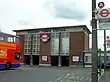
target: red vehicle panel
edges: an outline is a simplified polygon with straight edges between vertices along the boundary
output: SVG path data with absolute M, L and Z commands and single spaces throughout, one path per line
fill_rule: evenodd
M 5 69 L 6 68 L 7 69 L 20 67 L 20 63 L 22 62 L 22 58 L 20 57 L 22 57 L 20 53 L 20 45 L 19 44 L 15 42 L 1 41 L 0 42 L 0 69 Z M 13 38 L 15 38 L 14 36 Z

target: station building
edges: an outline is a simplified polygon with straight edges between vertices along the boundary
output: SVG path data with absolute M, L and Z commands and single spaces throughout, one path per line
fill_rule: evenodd
M 88 29 L 86 25 L 79 25 L 77 26 L 70 26 L 52 27 L 44 28 L 28 29 L 14 30 L 12 31 L 16 32 L 16 35 L 19 36 L 19 41 L 21 45 L 21 54 L 22 54 L 24 58 L 23 63 L 27 65 L 34 64 L 32 65 L 55 66 L 70 66 L 79 65 L 83 65 L 84 61 L 84 56 L 83 51 L 88 51 L 89 49 L 89 34 L 91 34 L 90 30 Z

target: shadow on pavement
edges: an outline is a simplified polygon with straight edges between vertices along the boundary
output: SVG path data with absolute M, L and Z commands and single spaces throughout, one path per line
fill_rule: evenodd
M 0 71 L 8 71 L 10 70 L 4 69 L 0 69 Z M 9 69 L 12 70 L 17 70 L 15 69 Z

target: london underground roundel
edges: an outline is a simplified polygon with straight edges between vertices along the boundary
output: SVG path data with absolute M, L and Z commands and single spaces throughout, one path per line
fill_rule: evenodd
M 108 40 L 110 37 L 108 36 L 107 37 Z
M 41 42 L 45 43 L 49 41 L 50 38 L 48 34 L 46 33 L 42 33 L 44 34 L 40 34 L 40 38 Z
M 99 8 L 103 8 L 105 6 L 104 2 L 99 2 L 98 5 Z
M 103 17 L 107 17 L 109 15 L 109 11 L 107 9 L 103 9 L 100 13 L 101 16 Z

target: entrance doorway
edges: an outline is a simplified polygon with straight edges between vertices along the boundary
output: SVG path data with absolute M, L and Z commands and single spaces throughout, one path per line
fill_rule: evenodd
M 33 55 L 33 65 L 39 65 L 39 55 Z
M 61 56 L 61 66 L 69 66 L 69 56 Z
M 51 66 L 58 66 L 58 56 L 51 56 Z
M 30 65 L 30 55 L 24 55 L 24 62 L 26 65 Z

